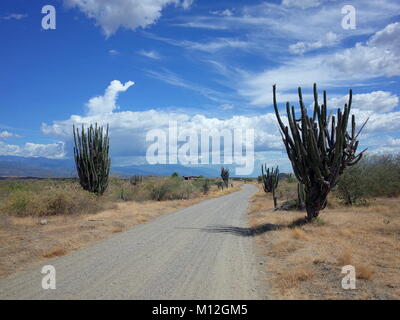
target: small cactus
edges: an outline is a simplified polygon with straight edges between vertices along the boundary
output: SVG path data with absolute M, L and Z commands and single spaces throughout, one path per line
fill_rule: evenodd
M 263 188 L 266 193 L 272 193 L 273 197 L 274 205 L 275 209 L 277 206 L 277 199 L 275 193 L 276 190 L 278 186 L 279 178 L 279 169 L 277 165 L 276 169 L 272 168 L 271 169 L 267 168 L 266 164 L 262 165 L 261 166 L 262 172 L 262 176 Z
M 209 192 L 210 188 L 209 179 L 205 179 L 202 186 L 202 190 L 204 194 L 207 194 Z
M 131 177 L 130 180 L 131 185 L 134 185 L 135 186 L 140 184 L 140 182 L 141 184 L 143 180 L 143 176 L 139 175 L 135 175 Z
M 221 169 L 221 177 L 223 181 L 226 188 L 230 187 L 229 186 L 229 169 L 225 169 L 223 166 Z

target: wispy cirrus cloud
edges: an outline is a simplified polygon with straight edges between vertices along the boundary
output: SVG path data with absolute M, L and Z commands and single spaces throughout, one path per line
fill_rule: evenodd
M 398 39 L 400 39 L 400 23 L 396 23 L 390 24 L 370 37 L 365 43 L 358 43 L 353 47 L 340 51 L 311 56 L 294 58 L 282 64 L 278 67 L 255 73 L 247 73 L 240 82 L 244 84 L 243 88 L 238 88 L 239 93 L 251 99 L 252 104 L 257 105 L 271 104 L 271 85 L 276 84 L 284 93 L 295 89 L 299 86 L 304 87 L 309 87 L 313 81 L 324 87 L 334 87 L 345 86 L 350 82 L 375 79 L 381 77 L 385 77 L 400 76 L 400 49 Z
M 29 16 L 27 14 L 13 13 L 2 17 L 1 18 L 1 19 L 6 20 L 20 20 L 25 18 Z
M 153 50 L 145 51 L 147 50 L 141 50 L 137 52 L 138 54 L 151 59 L 156 60 L 160 60 L 162 58 L 160 54 L 157 51 Z
M 192 83 L 189 81 L 184 79 L 175 73 L 165 68 L 160 71 L 150 70 L 146 71 L 148 75 L 153 78 L 164 82 L 174 86 L 184 88 L 196 92 L 201 95 L 215 102 L 222 103 L 226 103 L 226 95 L 216 90 L 196 84 Z
M 300 41 L 294 44 L 290 45 L 289 46 L 289 52 L 295 54 L 305 54 L 303 53 L 326 47 L 330 47 L 338 44 L 340 40 L 339 39 L 338 35 L 332 32 L 328 32 L 327 34 L 323 36 L 320 40 L 312 42 L 310 42 Z

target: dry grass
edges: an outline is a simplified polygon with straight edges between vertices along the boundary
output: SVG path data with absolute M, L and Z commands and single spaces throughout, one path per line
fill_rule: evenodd
M 296 287 L 302 282 L 305 281 L 312 279 L 314 275 L 314 271 L 310 268 L 302 267 L 304 268 L 298 268 L 294 271 L 288 270 L 278 273 L 277 277 L 275 280 L 278 284 L 280 289 L 284 290 Z
M 340 266 L 351 265 L 352 263 L 352 257 L 351 250 L 347 248 L 348 249 L 343 250 L 343 252 L 339 254 L 339 255 L 337 259 L 337 264 Z
M 205 199 L 217 197 L 239 190 L 242 185 L 238 183 L 232 188 L 221 190 L 213 189 L 206 195 L 198 194 L 196 198 L 187 200 L 124 202 L 113 203 L 113 208 L 92 214 L 75 214 L 46 216 L 47 224 L 41 225 L 40 222 L 43 217 L 35 216 L 27 216 L 21 217 L 10 215 L 0 214 L 0 278 L 26 268 L 30 263 L 67 254 L 69 252 L 80 248 L 95 241 L 109 237 L 114 234 L 122 232 L 135 225 L 150 221 L 160 216 L 197 203 Z
M 67 250 L 63 248 L 52 248 L 51 250 L 43 254 L 43 257 L 46 258 L 51 258 L 65 255 L 67 252 Z
M 371 268 L 371 267 L 367 265 L 359 264 L 357 267 L 356 272 L 357 278 L 361 279 L 370 280 L 373 278 L 374 273 Z
M 342 207 L 332 200 L 333 206 L 323 211 L 318 222 L 304 225 L 296 223 L 305 216 L 304 212 L 291 211 L 287 212 L 274 212 L 271 198 L 261 191 L 253 197 L 248 211 L 250 228 L 259 228 L 268 225 L 264 232 L 259 233 L 255 236 L 259 254 L 268 262 L 263 265 L 270 277 L 266 280 L 271 283 L 275 297 L 279 299 L 400 299 L 400 199 L 377 199 L 366 207 Z M 341 281 L 344 276 L 341 272 L 342 266 L 351 264 L 355 267 L 357 279 L 356 284 L 356 290 L 344 290 L 341 286 Z

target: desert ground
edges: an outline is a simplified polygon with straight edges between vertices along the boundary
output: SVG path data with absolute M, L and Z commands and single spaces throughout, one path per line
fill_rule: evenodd
M 314 223 L 302 224 L 305 213 L 297 211 L 274 211 L 272 198 L 265 193 L 261 190 L 252 197 L 248 212 L 248 223 L 250 232 L 256 241 L 259 258 L 263 259 L 264 281 L 271 285 L 271 291 L 265 294 L 271 294 L 277 299 L 400 299 L 400 198 L 388 198 L 375 199 L 369 206 L 346 207 L 341 205 L 332 197 L 328 206 Z M 355 290 L 344 290 L 341 285 L 341 281 L 344 276 L 341 271 L 343 265 L 354 265 L 357 277 Z

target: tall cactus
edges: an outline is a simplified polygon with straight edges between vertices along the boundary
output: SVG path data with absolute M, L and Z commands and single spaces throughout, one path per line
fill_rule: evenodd
M 229 169 L 225 169 L 223 166 L 221 169 L 221 177 L 223 181 L 226 188 L 230 187 L 229 186 Z
M 323 92 L 323 104 L 319 105 L 316 83 L 313 89 L 314 97 L 314 108 L 312 118 L 308 113 L 303 101 L 301 87 L 298 88 L 300 111 L 300 117 L 296 118 L 295 110 L 292 105 L 291 109 L 288 101 L 286 105 L 286 110 L 289 127 L 283 123 L 279 114 L 276 98 L 276 85 L 273 86 L 273 100 L 274 108 L 288 156 L 290 160 L 295 174 L 300 183 L 304 184 L 306 197 L 305 202 L 307 213 L 307 220 L 311 221 L 318 216 L 319 212 L 326 207 L 328 193 L 337 183 L 339 177 L 346 167 L 353 165 L 360 160 L 365 150 L 356 155 L 357 148 L 359 143 L 357 139 L 367 120 L 356 133 L 355 115 L 351 116 L 351 132 L 347 132 L 352 101 L 352 90 L 349 91 L 349 101 L 345 104 L 343 112 L 339 108 L 336 116 L 328 116 L 326 91 Z
M 73 126 L 74 142 L 74 155 L 76 167 L 81 185 L 84 189 L 97 194 L 100 195 L 104 193 L 108 185 L 108 181 L 111 163 L 111 159 L 109 157 L 109 147 L 108 124 L 104 135 L 103 132 L 103 127 L 98 127 L 96 122 L 94 128 L 91 124 L 86 133 L 83 124 L 81 130 Z
M 274 169 L 275 168 L 271 168 L 271 170 L 264 164 L 265 165 L 261 165 L 262 173 L 263 188 L 266 193 L 272 193 L 273 197 L 274 205 L 275 209 L 277 206 L 277 199 L 275 195 L 275 190 L 277 189 L 279 180 L 279 170 L 278 166 Z

